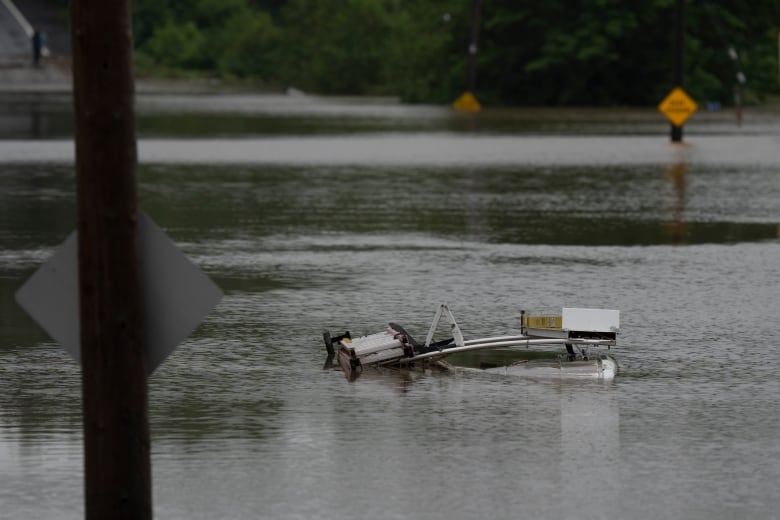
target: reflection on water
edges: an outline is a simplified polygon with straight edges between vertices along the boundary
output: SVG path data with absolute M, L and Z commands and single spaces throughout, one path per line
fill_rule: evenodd
M 671 221 L 667 223 L 665 230 L 674 244 L 685 243 L 688 233 L 687 224 L 684 220 L 684 216 L 686 199 L 686 181 L 685 177 L 687 166 L 683 163 L 679 163 L 671 167 L 667 172 L 667 176 L 671 181 L 674 189 L 675 199 L 671 209 L 672 213 Z
M 379 234 L 410 233 L 502 243 L 602 245 L 615 244 L 636 245 L 675 242 L 676 237 L 668 235 L 669 206 L 676 208 L 671 220 L 684 224 L 686 243 L 755 241 L 774 238 L 776 226 L 773 212 L 780 189 L 770 171 L 747 171 L 698 169 L 689 174 L 694 188 L 682 209 L 678 192 L 669 193 L 663 167 L 561 167 L 554 170 L 530 167 L 480 169 L 376 168 L 319 168 L 315 169 L 239 167 L 233 168 L 148 168 L 142 187 L 145 208 L 154 215 L 171 219 L 169 225 L 192 229 L 189 222 L 198 222 L 198 233 L 207 234 L 234 225 L 238 216 L 243 234 L 268 236 L 281 229 L 307 233 L 336 233 Z M 177 201 L 177 212 L 166 211 L 170 200 Z M 204 186 L 216 177 L 222 181 L 217 185 Z M 224 201 L 228 201 L 231 211 L 224 211 Z M 182 239 L 195 240 L 186 234 Z
M 570 501 L 588 504 L 588 516 L 606 518 L 620 507 L 621 482 L 619 469 L 620 437 L 619 403 L 614 392 L 593 391 L 588 387 L 575 389 L 561 395 L 561 468 L 562 492 L 568 495 Z
M 777 238 L 777 201 L 780 197 L 780 187 L 773 170 L 696 167 L 669 169 L 649 166 L 617 167 L 561 167 L 553 169 L 522 166 L 510 168 L 375 168 L 341 167 L 305 168 L 246 166 L 224 167 L 149 166 L 141 169 L 142 207 L 158 221 L 162 221 L 178 240 L 195 241 L 223 235 L 226 228 L 238 227 L 239 237 L 270 236 L 280 232 L 382 234 L 408 233 L 502 243 L 593 245 L 644 245 L 664 243 L 732 243 Z M 5 189 L 0 195 L 3 217 L 9 225 L 1 230 L 9 255 L 40 245 L 48 232 L 57 235 L 51 246 L 62 239 L 75 226 L 71 167 L 12 167 L 5 175 Z M 41 203 L 51 208 L 40 212 Z

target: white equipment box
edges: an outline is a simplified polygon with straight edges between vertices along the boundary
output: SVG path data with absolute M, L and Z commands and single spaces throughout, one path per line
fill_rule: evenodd
M 569 331 L 592 332 L 602 332 L 619 333 L 619 310 L 594 309 L 574 308 L 562 308 L 562 328 Z

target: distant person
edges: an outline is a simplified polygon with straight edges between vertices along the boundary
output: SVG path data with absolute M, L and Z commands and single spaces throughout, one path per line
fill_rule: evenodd
M 33 63 L 35 67 L 39 66 L 43 45 L 43 36 L 41 32 L 35 29 L 32 36 L 33 54 Z

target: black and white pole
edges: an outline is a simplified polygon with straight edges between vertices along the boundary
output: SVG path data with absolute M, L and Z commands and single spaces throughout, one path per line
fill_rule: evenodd
M 742 88 L 746 83 L 746 77 L 741 68 L 737 51 L 733 46 L 729 46 L 728 53 L 734 64 L 736 72 L 735 75 L 736 82 L 734 86 L 734 103 L 737 127 L 742 125 Z

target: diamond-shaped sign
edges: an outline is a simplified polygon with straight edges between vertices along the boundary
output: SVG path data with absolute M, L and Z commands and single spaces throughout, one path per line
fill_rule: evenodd
M 689 117 L 697 110 L 698 106 L 694 100 L 680 87 L 675 87 L 664 99 L 658 106 L 658 109 L 668 118 L 670 122 L 676 126 L 682 126 Z
M 196 266 L 188 259 L 150 218 L 139 211 L 139 232 L 142 261 L 142 288 L 144 296 L 144 342 L 150 374 L 198 325 L 222 297 L 222 291 Z M 16 299 L 20 306 L 78 361 L 80 361 L 80 337 L 77 235 L 75 230 L 56 251 L 52 257 L 34 273 L 16 293 Z
M 470 92 L 466 90 L 453 104 L 453 106 L 456 110 L 468 112 L 477 112 L 481 110 L 481 106 L 474 95 Z

